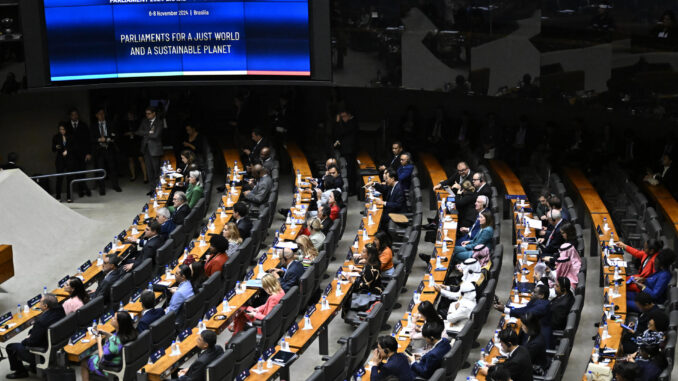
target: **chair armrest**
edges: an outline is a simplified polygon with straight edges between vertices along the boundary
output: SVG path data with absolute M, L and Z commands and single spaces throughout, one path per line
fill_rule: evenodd
M 554 330 L 552 334 L 554 335 L 552 336 L 559 337 L 564 337 L 564 330 Z
M 254 320 L 252 323 L 253 326 L 257 327 L 261 327 L 263 326 L 263 322 L 260 320 Z
M 48 348 L 42 347 L 29 347 L 25 348 L 28 349 L 31 353 L 38 354 L 42 354 L 46 353 Z
M 338 345 L 339 344 L 346 344 L 348 339 L 346 337 L 342 337 L 337 340 Z
M 367 318 L 368 314 L 365 312 L 357 312 L 357 316 L 363 318 Z

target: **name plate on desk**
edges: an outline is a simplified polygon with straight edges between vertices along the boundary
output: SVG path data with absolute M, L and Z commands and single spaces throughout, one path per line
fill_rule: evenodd
M 323 295 L 328 296 L 332 289 L 332 283 L 329 283 L 326 287 L 323 293 Z
M 481 367 L 480 363 L 476 362 L 473 367 L 472 372 L 473 376 L 476 376 L 478 373 Z
M 358 229 L 361 230 L 363 230 L 365 228 L 364 225 L 364 221 L 361 220 L 360 224 Z
M 59 280 L 58 282 L 58 286 L 59 288 L 63 288 L 66 283 L 70 278 L 69 274 L 68 276 L 67 274 L 66 276 Z
M 353 261 L 353 254 L 350 248 L 349 247 L 348 252 L 346 257 L 346 261 Z
M 246 280 L 250 280 L 254 275 L 254 271 L 253 270 L 249 270 L 245 277 Z
M 508 200 L 526 200 L 527 198 L 527 196 L 525 195 L 507 195 L 504 197 Z
M 125 238 L 127 234 L 126 230 L 123 230 L 120 234 L 119 232 L 118 238 L 120 241 L 124 241 Z
M 9 312 L 0 317 L 0 325 L 4 324 L 10 320 L 11 320 L 13 315 L 11 314 L 13 313 Z
M 276 351 L 275 347 L 271 347 L 263 352 L 262 355 L 262 356 L 264 360 L 268 360 Z
M 110 251 L 112 247 L 112 243 L 109 243 L 104 247 L 103 252 L 106 253 L 110 252 Z
M 189 253 L 195 246 L 195 241 L 191 241 L 188 246 Z
M 494 344 L 492 338 L 488 343 L 485 348 L 485 353 L 488 354 L 489 354 L 492 349 L 494 348 Z
M 244 381 L 250 374 L 250 372 L 248 368 L 247 370 L 245 370 L 236 376 L 236 381 Z
M 207 233 L 208 229 L 207 225 L 205 225 L 201 228 L 200 233 L 200 235 L 205 235 Z
M 153 278 L 151 282 L 153 283 L 151 284 L 156 284 L 162 280 L 160 276 L 157 276 Z
M 432 266 L 430 262 L 429 262 L 427 267 L 427 271 L 426 272 L 430 274 L 432 270 Z
M 79 271 L 84 273 L 85 271 L 91 267 L 91 264 L 92 266 L 91 260 L 88 260 L 77 269 L 81 270 Z
M 205 316 L 207 321 L 208 320 L 215 315 L 217 311 L 216 308 L 217 307 L 211 307 L 207 312 Z
M 31 308 L 38 304 L 40 301 L 42 297 L 43 296 L 39 294 L 28 300 L 26 304 Z
M 86 336 L 87 332 L 87 328 L 82 328 L 84 329 L 77 330 L 75 334 L 71 336 L 70 341 L 71 344 L 73 345 L 77 343 L 79 341 Z
M 143 213 L 147 211 L 148 211 L 149 207 L 148 208 L 148 204 L 144 204 L 144 206 L 142 208 L 141 212 Z
M 421 281 L 417 289 L 417 293 L 421 294 L 423 291 L 425 287 L 425 285 L 424 281 Z
M 101 323 L 101 324 L 105 324 L 113 318 L 114 314 L 114 312 L 110 311 L 103 314 L 100 319 Z
M 402 325 L 401 321 L 398 321 L 394 326 L 392 330 L 392 334 L 395 335 L 401 330 L 402 326 Z
M 498 324 L 498 327 L 500 327 L 504 328 L 505 318 L 506 315 L 502 315 Z
M 265 263 L 267 259 L 267 253 L 265 253 L 261 255 L 259 259 L 258 263 L 261 264 Z
M 361 366 L 354 374 L 354 376 L 356 379 L 361 378 L 365 375 L 365 369 L 362 367 Z
M 150 357 L 150 363 L 152 364 L 156 362 L 162 357 L 163 357 L 165 353 L 165 349 L 159 349 L 151 354 Z
M 314 305 L 313 305 L 309 307 L 306 312 L 306 315 L 310 317 L 316 310 L 316 306 Z
M 138 215 L 133 219 L 132 224 L 133 225 L 138 225 L 139 221 L 139 217 Z
M 143 289 L 138 289 L 132 294 L 131 299 L 132 302 L 136 302 L 138 301 L 140 297 L 142 292 L 143 292 Z
M 297 330 L 298 332 L 299 326 L 295 321 L 295 323 L 291 325 L 289 329 L 287 331 L 287 335 L 291 337 L 291 335 L 292 337 Z
M 191 329 L 187 329 L 178 334 L 178 338 L 180 342 L 183 342 L 187 337 L 191 335 L 192 331 Z
M 216 220 L 216 213 L 214 212 L 211 216 L 210 218 L 212 221 Z
M 412 299 L 411 300 L 408 305 L 407 312 L 411 312 L 415 305 L 415 303 L 414 298 Z
M 339 278 L 342 272 L 342 267 L 340 266 L 335 274 L 335 277 L 338 278 Z
M 283 224 L 280 229 L 280 234 L 283 234 L 286 230 L 286 226 L 288 225 L 284 224 Z
M 233 289 L 229 291 L 226 295 L 227 300 L 231 301 L 230 300 L 236 295 L 236 293 L 235 289 Z

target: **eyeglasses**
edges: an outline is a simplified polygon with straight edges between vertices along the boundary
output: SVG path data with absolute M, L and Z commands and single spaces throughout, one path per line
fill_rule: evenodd
M 465 169 L 458 169 L 458 172 L 461 173 L 465 172 L 469 169 L 467 168 L 463 168 Z
M 480 179 L 478 178 L 473 178 L 472 181 L 480 181 Z

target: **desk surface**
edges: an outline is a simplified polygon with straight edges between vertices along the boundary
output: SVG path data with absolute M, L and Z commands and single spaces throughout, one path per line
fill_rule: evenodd
M 500 178 L 503 183 L 505 188 L 508 195 L 526 195 L 526 194 L 520 182 L 520 181 L 510 168 L 505 162 L 498 160 L 489 160 L 489 165 Z
M 652 198 L 653 198 L 660 207 L 666 219 L 674 225 L 678 225 L 678 203 L 665 186 L 661 184 L 657 185 L 653 185 L 643 182 L 644 187 Z
M 420 160 L 428 170 L 431 181 L 433 185 L 437 184 L 447 179 L 447 175 L 437 159 L 430 153 L 420 153 L 419 158 Z

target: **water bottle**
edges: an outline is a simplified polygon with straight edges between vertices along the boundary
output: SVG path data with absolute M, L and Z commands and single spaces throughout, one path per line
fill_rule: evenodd
M 435 280 L 432 273 L 430 273 L 429 276 L 429 281 L 428 283 L 429 287 L 433 287 L 434 284 L 435 286 Z
M 228 300 L 225 296 L 223 299 L 222 306 L 222 312 L 227 313 L 229 312 L 229 307 Z
M 236 293 L 239 294 L 241 293 L 241 283 L 242 282 L 238 281 L 236 283 L 235 289 L 236 287 Z
M 322 300 L 322 309 L 325 310 L 329 308 L 329 306 L 326 295 L 323 295 Z
M 120 301 L 119 304 L 119 310 L 117 311 L 120 311 L 124 310 L 124 306 L 122 301 Z
M 607 321 L 604 322 L 603 331 L 603 336 L 604 338 L 608 336 L 608 326 Z
M 593 381 L 593 376 L 592 371 L 587 371 L 586 380 L 589 381 Z
M 206 329 L 206 326 L 203 320 L 201 318 L 198 324 L 198 332 L 200 333 Z
M 614 246 L 614 233 L 612 232 L 610 232 L 610 237 L 609 244 L 610 246 Z
M 238 162 L 236 161 L 234 161 L 234 175 L 236 175 L 238 171 Z
M 23 317 L 23 313 L 22 309 L 21 304 L 18 304 L 17 311 L 17 316 L 18 318 L 22 318 Z
M 480 350 L 480 359 L 483 360 L 484 360 L 485 356 L 485 352 L 484 348 Z
M 275 238 L 278 239 L 279 237 L 279 232 L 277 229 L 275 232 Z
M 95 319 L 93 319 L 92 327 L 91 328 L 92 334 L 96 333 L 98 328 L 96 327 L 98 327 L 97 320 Z
M 264 361 L 262 357 L 259 357 L 257 364 L 257 371 L 259 372 L 263 372 L 264 365 Z
M 518 288 L 514 288 L 514 298 L 513 302 L 517 304 L 521 303 L 520 302 L 520 298 Z
M 494 333 L 494 341 L 495 343 L 499 343 L 499 334 L 500 330 L 498 329 L 496 329 Z
M 147 290 L 153 291 L 153 286 L 152 282 L 148 282 Z
M 180 354 L 180 349 L 178 343 L 175 341 L 173 341 L 172 344 L 172 353 L 173 355 L 177 355 Z
M 412 313 L 410 312 L 408 312 L 407 327 L 410 327 L 414 325 L 413 322 Z
M 165 276 L 166 278 L 170 278 L 172 274 L 171 275 L 171 271 L 168 265 L 165 265 Z
M 289 351 L 289 345 L 286 341 L 284 336 L 281 341 L 281 350 L 285 351 Z
M 45 285 L 43 288 L 43 292 L 42 294 L 43 296 L 47 294 L 47 288 Z
M 305 314 L 304 321 L 305 329 L 312 329 L 312 323 L 310 318 L 308 314 Z

